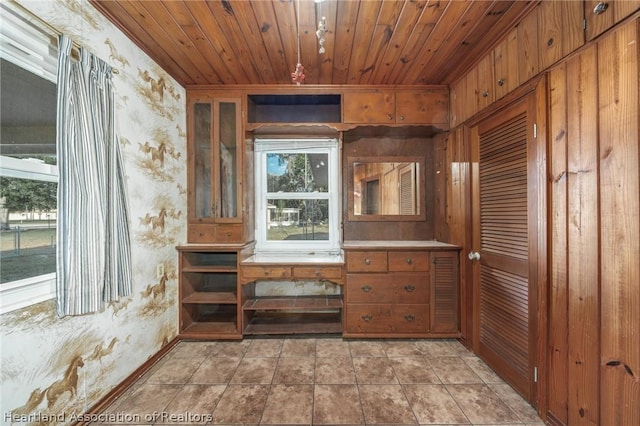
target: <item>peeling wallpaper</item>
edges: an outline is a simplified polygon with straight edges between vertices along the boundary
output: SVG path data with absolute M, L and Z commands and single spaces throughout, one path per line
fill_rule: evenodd
M 101 313 L 76 317 L 57 318 L 53 300 L 38 304 L 0 316 L 1 391 L 0 412 L 2 424 L 68 424 L 97 402 L 177 335 L 177 255 L 175 246 L 186 241 L 186 133 L 185 90 L 86 1 L 68 0 L 63 1 L 19 0 L 20 5 L 118 69 L 113 79 L 117 108 L 116 118 L 125 168 L 132 234 L 133 295 L 106 306 Z M 158 269 L 165 271 L 159 278 L 155 273 Z

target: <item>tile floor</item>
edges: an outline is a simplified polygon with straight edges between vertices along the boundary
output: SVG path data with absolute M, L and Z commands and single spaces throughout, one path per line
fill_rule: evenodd
M 181 342 L 105 411 L 100 424 L 172 424 L 256 425 L 543 425 L 534 409 L 488 368 L 484 363 L 455 340 L 346 340 L 336 337 L 305 338 L 248 339 L 238 342 Z

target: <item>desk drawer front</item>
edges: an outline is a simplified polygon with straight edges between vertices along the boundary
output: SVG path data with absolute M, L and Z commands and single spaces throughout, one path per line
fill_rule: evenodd
M 397 304 L 427 304 L 429 296 L 428 287 L 429 279 L 428 274 L 410 273 L 398 273 L 396 274 L 348 274 L 347 278 L 346 299 L 347 303 L 367 303 L 372 304 L 376 303 Z
M 293 274 L 296 278 L 323 279 L 340 279 L 342 275 L 342 267 L 328 267 L 324 266 L 310 267 L 301 267 L 295 266 Z
M 389 252 L 388 258 L 389 266 L 389 271 L 403 271 L 407 272 L 420 271 L 429 271 L 430 258 L 428 252 L 410 251 L 400 251 L 396 252 Z
M 242 277 L 249 278 L 253 278 L 258 279 L 263 278 L 267 279 L 282 278 L 287 278 L 291 276 L 291 272 L 290 268 L 284 267 L 274 267 L 252 266 L 246 266 L 242 267 Z
M 350 251 L 346 253 L 346 263 L 348 272 L 387 272 L 387 252 L 365 251 Z
M 428 332 L 429 324 L 429 314 L 428 305 L 397 305 L 393 306 L 385 305 L 347 305 L 346 324 L 347 332 L 354 333 L 424 333 Z

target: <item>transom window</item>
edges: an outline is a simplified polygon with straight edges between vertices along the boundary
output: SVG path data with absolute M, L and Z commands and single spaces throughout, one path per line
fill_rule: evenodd
M 256 251 L 260 253 L 285 254 L 326 254 L 339 252 L 339 240 L 338 141 L 334 139 L 258 139 L 255 144 L 256 168 Z

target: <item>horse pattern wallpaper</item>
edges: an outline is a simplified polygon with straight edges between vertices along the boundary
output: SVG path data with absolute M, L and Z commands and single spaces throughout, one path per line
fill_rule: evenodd
M 175 246 L 186 242 L 186 125 L 185 90 L 85 0 L 17 0 L 17 5 L 93 52 L 118 70 L 113 79 L 117 106 L 116 118 L 121 148 L 124 158 L 130 217 L 134 292 L 131 296 L 107 305 L 102 312 L 83 316 L 58 318 L 53 299 L 5 314 L 0 317 L 1 382 L 0 409 L 2 424 L 68 424 L 85 412 L 177 335 L 177 255 Z

